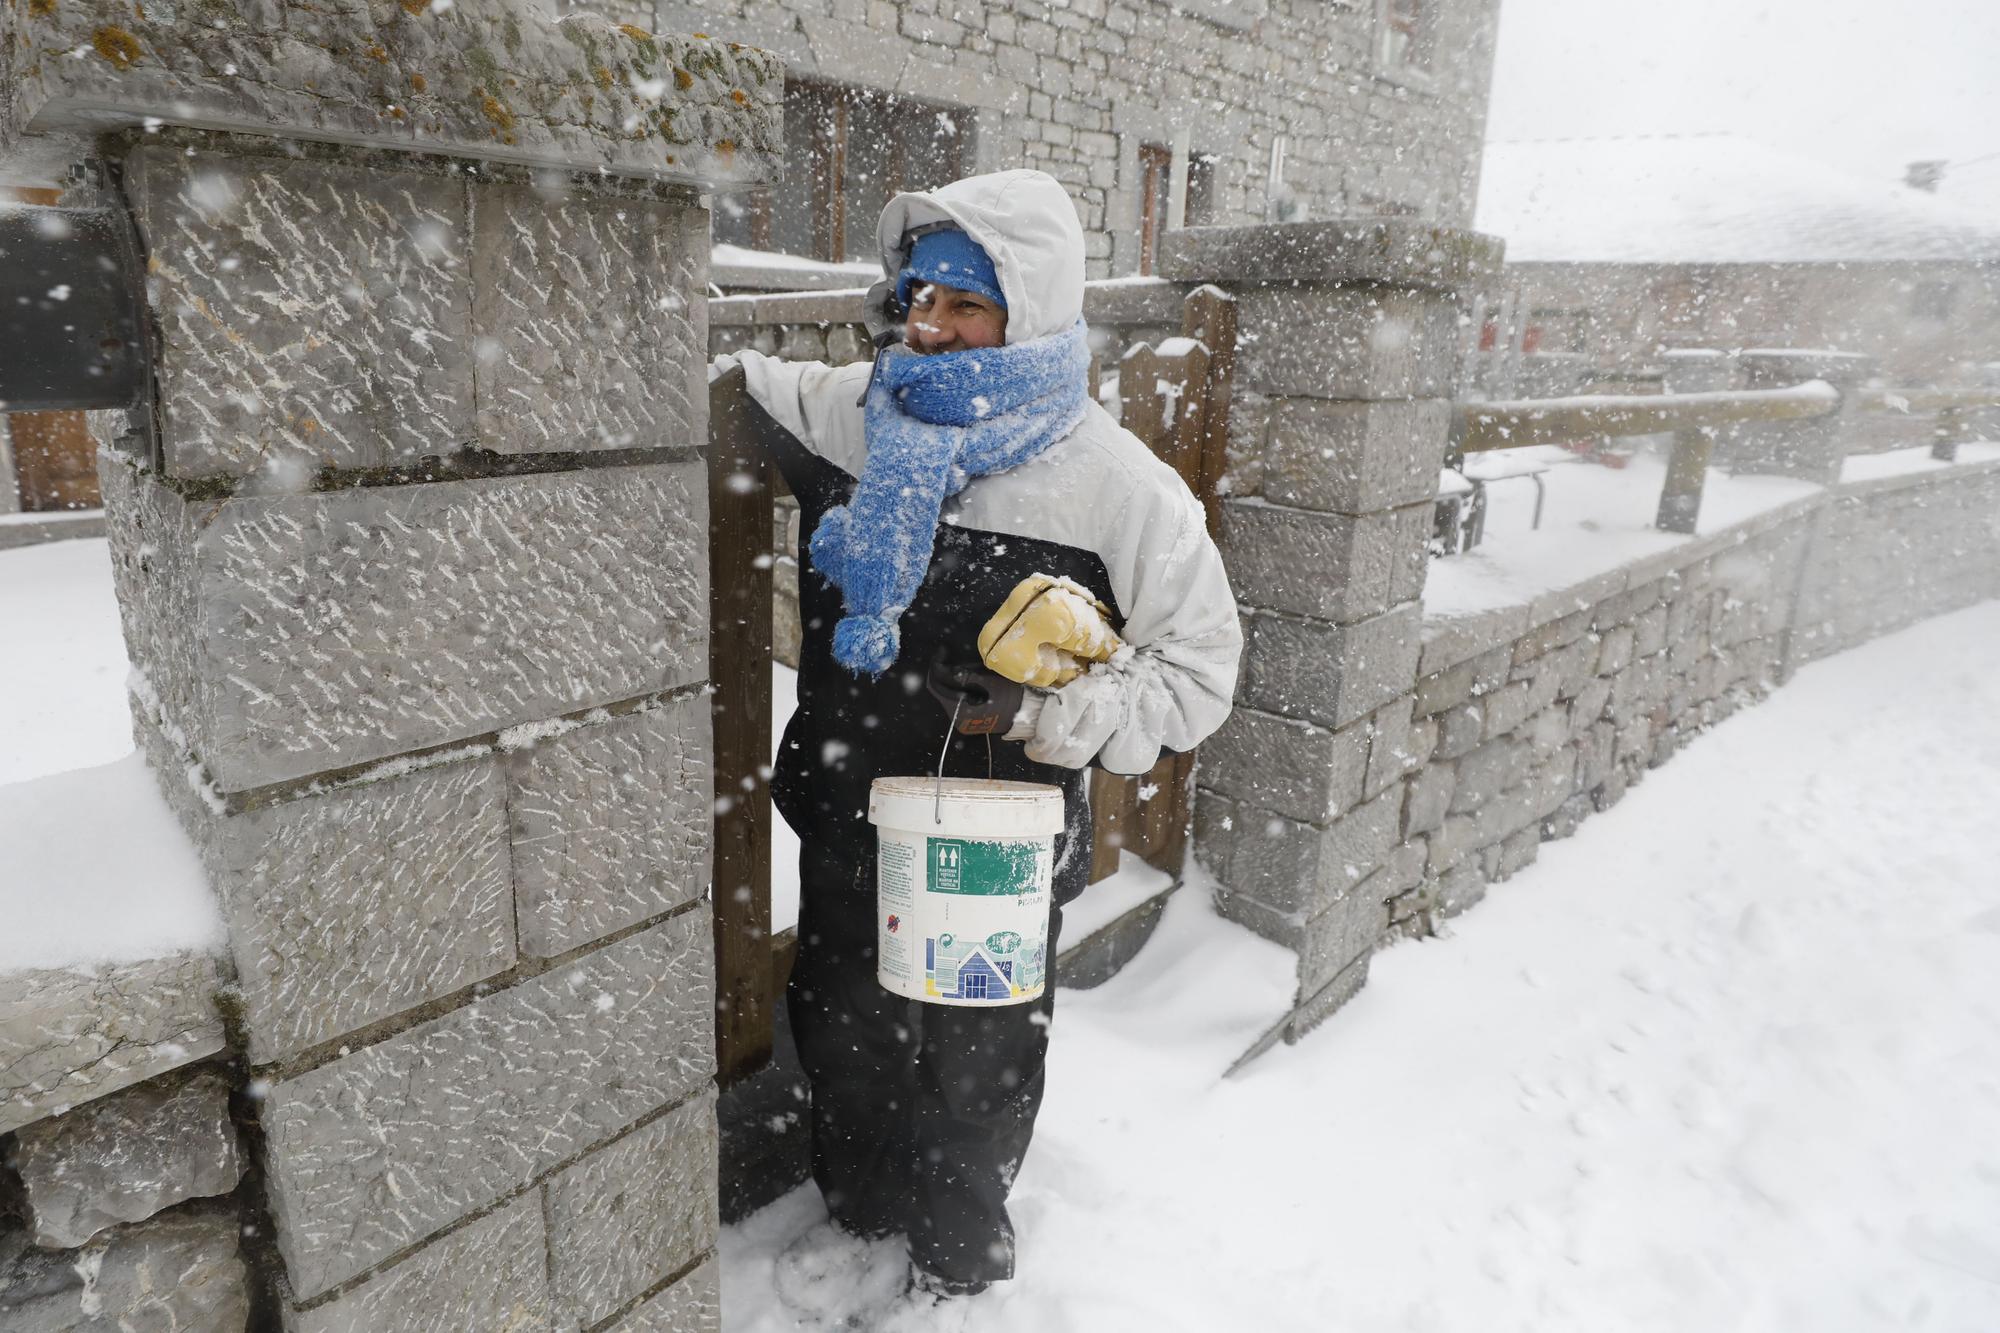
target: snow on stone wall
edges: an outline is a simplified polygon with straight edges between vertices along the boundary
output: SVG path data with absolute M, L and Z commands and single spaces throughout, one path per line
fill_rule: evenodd
M 1302 1008 L 1294 1033 L 1321 1019 L 1363 983 L 1368 955 L 1385 940 L 1428 931 L 1534 860 L 1541 841 L 1566 836 L 1702 731 L 1782 684 L 1800 663 L 2000 592 L 2000 461 L 1977 461 L 1831 486 L 1570 585 L 1473 614 L 1431 617 L 1407 639 L 1400 679 L 1409 695 L 1370 713 L 1336 707 L 1349 660 L 1330 648 L 1326 687 L 1247 707 L 1259 685 L 1253 668 L 1230 724 L 1203 749 L 1195 852 L 1222 884 L 1225 913 L 1298 951 Z

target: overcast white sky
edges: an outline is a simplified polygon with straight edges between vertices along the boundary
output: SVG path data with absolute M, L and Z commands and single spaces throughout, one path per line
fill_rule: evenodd
M 1995 157 L 1946 177 L 1945 196 L 2000 218 L 2000 0 L 1583 0 L 1503 0 L 1489 139 L 1728 130 L 1879 179 L 1898 180 L 1911 159 Z

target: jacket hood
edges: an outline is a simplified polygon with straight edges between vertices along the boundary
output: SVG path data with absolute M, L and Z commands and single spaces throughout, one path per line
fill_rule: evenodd
M 1019 169 L 966 178 L 929 192 L 906 192 L 895 196 L 881 212 L 877 235 L 886 280 L 872 288 L 866 302 L 871 330 L 879 333 L 891 324 L 889 312 L 897 276 L 910 258 L 905 236 L 912 229 L 940 223 L 956 224 L 981 246 L 993 262 L 1008 309 L 1007 343 L 1018 343 L 1067 330 L 1082 316 L 1085 260 L 1083 234 L 1076 208 L 1066 191 L 1052 176 L 1037 170 Z

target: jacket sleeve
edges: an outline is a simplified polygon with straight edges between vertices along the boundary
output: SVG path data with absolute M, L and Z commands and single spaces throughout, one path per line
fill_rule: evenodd
M 1021 730 L 1033 723 L 1025 753 L 1040 762 L 1080 768 L 1093 761 L 1116 774 L 1143 774 L 1157 762 L 1162 749 L 1189 752 L 1217 728 L 1230 712 L 1242 646 L 1241 628 L 1221 557 L 1209 535 L 1199 503 L 1181 486 L 1177 494 L 1145 493 L 1127 500 L 1103 555 L 1124 616 L 1124 646 L 1109 660 L 1040 699 L 1039 712 L 1016 722 Z
M 858 477 L 865 452 L 863 417 L 859 402 L 866 385 L 869 367 L 865 362 L 836 367 L 817 362 L 785 361 L 748 349 L 718 356 L 710 365 L 711 380 L 734 366 L 744 370 L 748 392 L 781 425 L 811 451 Z

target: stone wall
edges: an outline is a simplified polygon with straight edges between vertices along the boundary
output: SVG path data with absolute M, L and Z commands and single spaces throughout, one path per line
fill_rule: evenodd
M 73 193 L 129 209 L 147 258 L 154 399 L 101 422 L 107 527 L 132 676 L 134 731 L 213 885 L 228 942 L 221 961 L 164 959 L 143 976 L 75 980 L 76 1017 L 0 1008 L 17 1225 L 0 1229 L 0 1305 L 7 1328 L 242 1328 L 245 1319 L 295 1330 L 715 1328 L 717 1307 L 705 362 L 708 217 L 700 190 L 762 175 L 779 153 L 780 68 L 762 52 L 518 6 L 368 6 L 270 16 L 210 5 L 199 42 L 169 13 L 80 0 L 0 10 L 0 47 L 14 93 L 0 107 L 0 157 L 75 154 L 78 133 L 102 131 Z M 126 1291 L 187 1290 L 211 1306 L 112 1306 Z M 95 1042 L 116 1079 L 77 1069 L 71 1049 Z M 192 1075 L 167 1071 L 209 1052 L 229 1058 Z
M 146 1045 L 146 1065 L 173 1071 L 121 1087 L 91 1067 L 88 1036 L 61 1032 L 69 1024 L 131 1021 L 138 1008 L 174 995 L 190 996 L 134 968 L 123 978 L 130 989 L 108 996 L 74 984 L 27 987 L 28 979 L 53 980 L 50 973 L 0 978 L 0 1057 L 14 1054 L 39 1013 L 41 1078 L 62 1100 L 12 1101 L 0 1124 L 16 1126 L 13 1134 L 0 1134 L 0 1325 L 14 1333 L 59 1333 L 92 1328 L 243 1329 L 251 1308 L 252 1286 L 241 1246 L 248 1215 L 239 1190 L 247 1159 L 231 1110 L 233 1071 L 212 1063 L 176 1070 L 192 1054 L 213 1053 L 222 1043 L 219 1023 L 206 1036 L 170 1019 L 178 1037 Z M 212 974 L 190 999 L 207 1011 L 215 983 Z
M 699 303 L 705 218 L 686 194 L 592 186 L 530 205 L 514 179 L 146 147 L 128 159 L 127 182 L 161 282 L 160 470 L 106 458 L 107 509 L 142 738 L 214 881 L 230 936 L 238 1038 L 262 1091 L 254 1106 L 288 1316 L 297 1328 L 484 1326 L 554 1317 L 565 1328 L 636 1319 L 679 1278 L 711 1284 L 714 1234 L 711 935 L 707 908 L 706 501 Z M 346 302 L 351 265 L 385 285 L 309 334 L 326 379 L 279 373 L 300 332 L 245 317 L 272 304 Z M 234 280 L 195 294 L 180 276 L 203 250 L 239 257 Z M 281 255 L 258 246 L 292 212 L 303 213 Z M 581 305 L 635 335 L 596 337 Z M 380 225 L 355 232 L 342 216 L 374 207 Z M 246 479 L 226 494 L 203 489 L 218 471 Z M 548 452 L 554 418 L 567 419 L 563 453 Z
M 1891 479 L 1840 484 L 1600 576 L 1480 615 L 1414 620 L 1393 648 L 1339 639 L 1338 601 L 1320 606 L 1332 629 L 1283 614 L 1280 643 L 1320 635 L 1322 655 L 1280 679 L 1256 655 L 1273 613 L 1254 609 L 1251 658 L 1234 719 L 1203 749 L 1195 853 L 1219 880 L 1222 911 L 1299 952 L 1299 1007 L 1288 1030 L 1295 1037 L 1354 993 L 1373 949 L 1403 935 L 1427 933 L 1535 859 L 1540 842 L 1567 835 L 1713 724 L 1783 684 L 1799 664 L 1915 621 L 2000 594 L 2000 463 L 1933 468 Z M 1343 568 L 1364 579 L 1383 562 L 1360 545 L 1304 548 L 1284 521 L 1240 529 L 1228 557 L 1241 595 L 1255 607 L 1260 570 Z M 1265 494 L 1288 448 L 1273 429 L 1261 448 Z M 1357 596 L 1337 577 L 1312 579 L 1298 594 Z M 1370 686 L 1351 709 L 1340 705 L 1349 674 Z M 1338 458 L 1352 448 L 1324 429 L 1318 437 Z M 1388 705 L 1353 711 L 1395 688 L 1409 691 Z
M 966 109 L 974 125 L 967 170 L 1039 167 L 1064 182 L 1081 208 L 1094 278 L 1139 271 L 1142 143 L 1172 145 L 1178 132 L 1190 133 L 1192 152 L 1216 158 L 1213 213 L 1196 221 L 1235 225 L 1268 220 L 1267 183 L 1275 138 L 1286 139 L 1284 178 L 1313 218 L 1400 212 L 1452 227 L 1470 225 L 1499 7 L 1493 0 L 1449 0 L 1423 7 L 1434 24 L 1427 71 L 1386 64 L 1379 49 L 1383 20 L 1377 0 L 1209 0 L 1170 7 L 1147 0 L 1018 0 L 990 7 L 927 0 L 729 0 L 715 5 L 669 0 L 576 0 L 575 6 L 674 31 L 702 30 L 782 55 L 792 76 L 860 85 Z
M 1813 537 L 1814 558 L 1801 585 L 1796 620 L 1797 657 L 1808 660 L 1847 648 L 1902 626 L 2000 594 L 2000 465 L 1988 463 L 1852 483 L 1840 487 L 1817 516 Z

